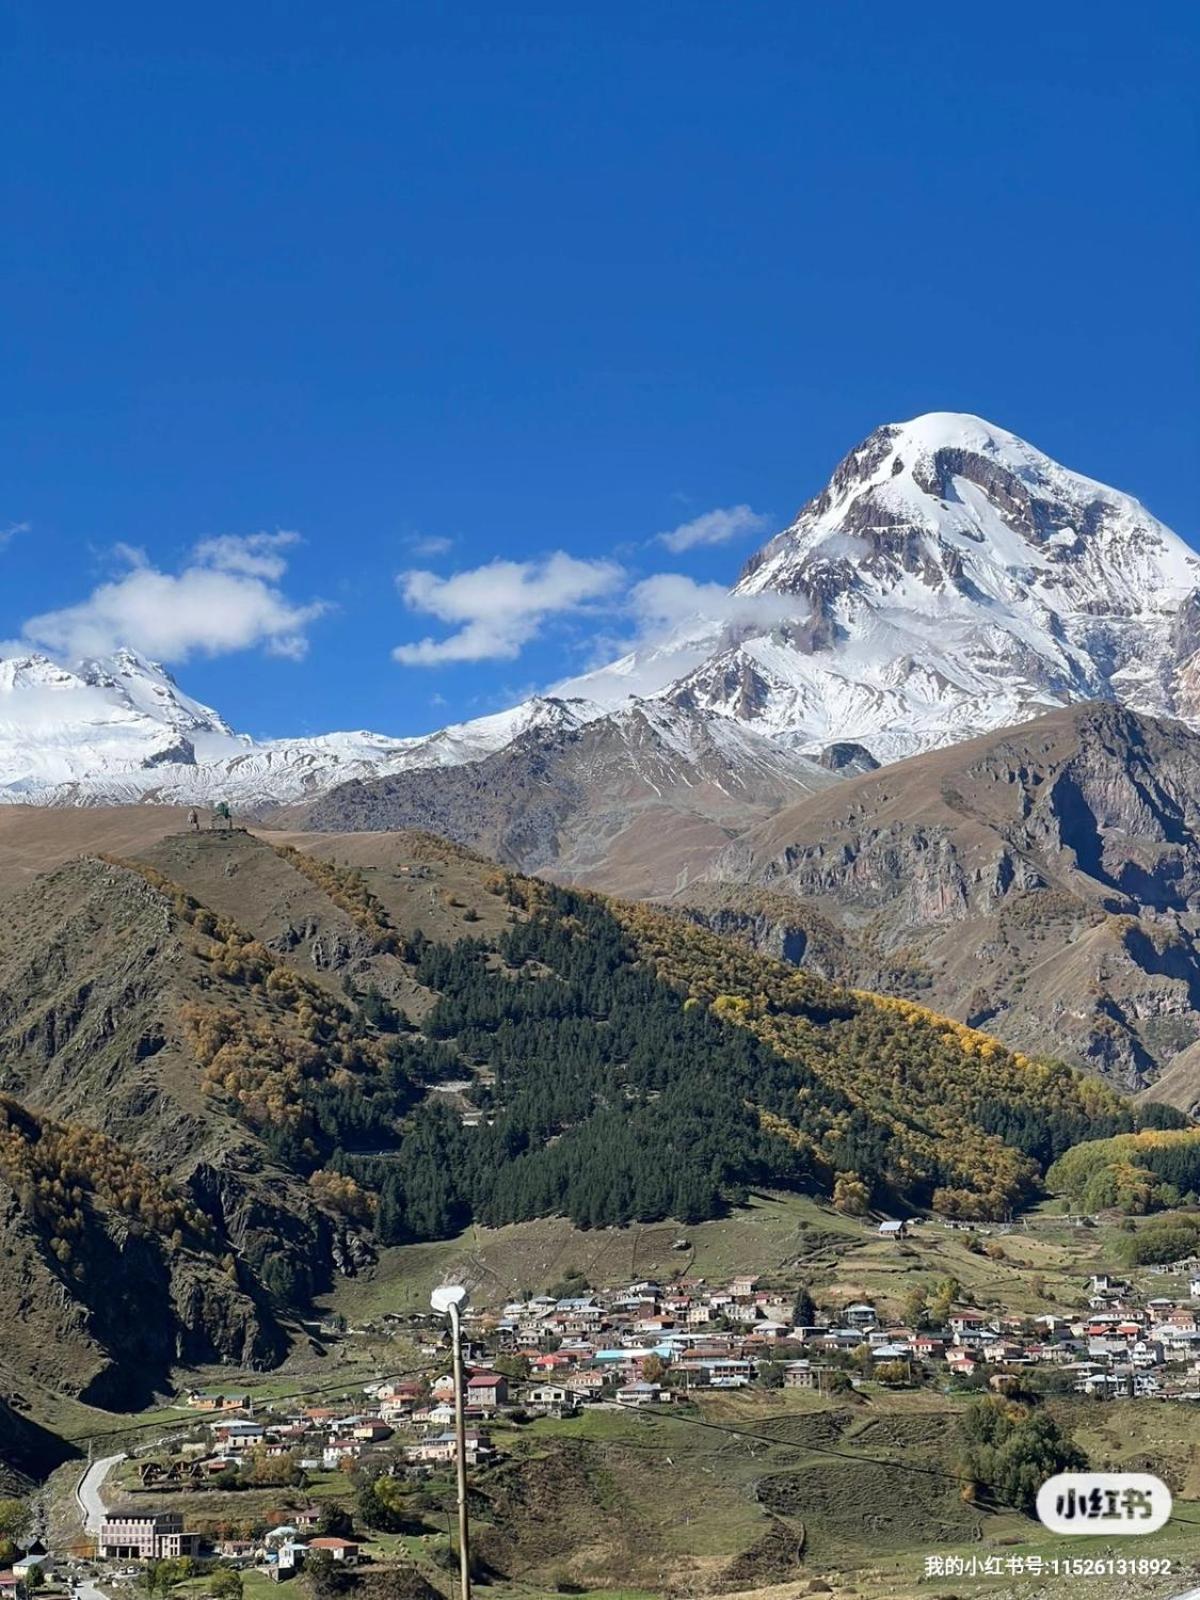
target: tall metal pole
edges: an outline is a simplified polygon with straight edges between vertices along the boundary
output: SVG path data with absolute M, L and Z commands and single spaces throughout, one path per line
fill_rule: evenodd
M 453 1346 L 453 1371 L 455 1391 L 455 1420 L 458 1512 L 461 1592 L 462 1600 L 471 1600 L 471 1591 L 466 1466 L 465 1407 L 460 1318 L 458 1305 L 451 1302 L 449 1309 Z

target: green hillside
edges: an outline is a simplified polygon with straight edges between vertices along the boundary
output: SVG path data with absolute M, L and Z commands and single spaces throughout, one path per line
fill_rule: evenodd
M 1117 1255 L 1127 1265 L 1175 1262 L 1200 1253 L 1200 1128 L 1181 1129 L 1148 1129 L 1080 1143 L 1061 1156 L 1048 1171 L 1046 1182 L 1051 1191 L 1068 1196 L 1072 1203 L 1090 1211 L 1115 1207 L 1130 1217 L 1149 1214 L 1147 1222 L 1134 1231 L 1132 1223 L 1126 1223 Z
M 338 1167 L 380 1194 L 377 1230 L 385 1243 L 443 1235 L 473 1218 L 495 1225 L 558 1212 L 590 1227 L 673 1215 L 687 1222 L 713 1216 L 757 1185 L 837 1194 L 848 1207 L 904 1203 L 958 1216 L 995 1217 L 1033 1197 L 1047 1164 L 1081 1138 L 1134 1128 L 1135 1111 L 1108 1088 L 1065 1067 L 1015 1056 L 989 1038 L 910 1004 L 839 989 L 663 913 L 508 876 L 496 886 L 520 917 L 500 938 L 420 947 L 417 979 L 440 996 L 422 1022 L 425 1035 L 452 1049 L 474 1081 L 468 1099 L 488 1115 L 485 1126 L 468 1129 L 444 1102 L 421 1104 L 407 1120 L 394 1155 L 375 1160 L 338 1159 Z M 1179 1121 L 1178 1114 L 1143 1108 L 1144 1120 Z
M 63 1169 L 9 1177 L 36 1222 L 40 1255 L 83 1307 L 88 1275 L 76 1257 L 76 1231 L 124 1217 L 159 1254 L 169 1279 L 183 1257 L 237 1262 L 225 1279 L 254 1311 L 234 1315 L 216 1293 L 188 1298 L 213 1350 L 237 1347 L 256 1362 L 276 1360 L 281 1348 L 267 1312 L 299 1310 L 340 1276 L 368 1269 L 379 1247 L 450 1238 L 472 1221 L 495 1226 L 560 1215 L 585 1228 L 674 1218 L 688 1224 L 725 1215 L 759 1188 L 831 1197 L 843 1210 L 929 1208 L 950 1216 L 997 1217 L 1042 1193 L 1045 1170 L 1076 1143 L 1184 1121 L 1177 1112 L 1130 1103 L 1065 1066 L 1014 1055 L 988 1037 L 906 1002 L 839 988 L 677 917 L 520 877 L 425 835 L 379 835 L 302 845 L 239 834 L 157 838 L 141 857 L 68 862 L 11 898 L 0 944 L 0 1088 L 11 1097 L 5 1148 L 14 1162 L 26 1107 L 55 1128 Z M 162 1368 L 116 1320 L 101 1341 L 114 1372 L 137 1363 L 141 1381 Z M 203 1337 L 174 1330 L 178 1347 L 203 1349 Z

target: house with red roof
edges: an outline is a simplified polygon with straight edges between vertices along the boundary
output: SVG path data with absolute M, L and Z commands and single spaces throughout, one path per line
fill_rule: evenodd
M 471 1375 L 466 1383 L 468 1409 L 483 1411 L 494 1411 L 508 1400 L 508 1382 L 502 1374 L 491 1372 L 478 1372 Z
M 359 1560 L 360 1550 L 358 1543 L 345 1538 L 333 1536 L 316 1536 L 307 1541 L 308 1552 L 326 1551 L 334 1561 L 349 1567 L 356 1566 Z

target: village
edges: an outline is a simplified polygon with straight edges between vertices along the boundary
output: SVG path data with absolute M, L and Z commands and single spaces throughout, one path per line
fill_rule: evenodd
M 718 1284 L 685 1275 L 667 1284 L 645 1279 L 606 1290 L 579 1284 L 464 1314 L 466 1465 L 484 1471 L 501 1456 L 515 1430 L 537 1418 L 569 1419 L 588 1407 L 641 1411 L 703 1405 L 705 1394 L 753 1387 L 828 1395 L 886 1387 L 1075 1394 L 1091 1398 L 1200 1403 L 1200 1262 L 1173 1264 L 1170 1295 L 1149 1293 L 1165 1275 L 1152 1268 L 1139 1287 L 1108 1272 L 1081 1281 L 1078 1313 L 1022 1317 L 934 1299 L 924 1303 L 918 1325 L 896 1321 L 865 1300 L 816 1308 L 806 1289 L 766 1284 L 750 1273 Z M 364 1552 L 350 1522 L 329 1515 L 329 1500 L 304 1504 L 304 1484 L 337 1472 L 347 1486 L 384 1477 L 414 1487 L 452 1470 L 457 1455 L 449 1335 L 433 1313 L 386 1313 L 381 1328 L 345 1329 L 343 1338 L 380 1331 L 416 1350 L 413 1369 L 364 1384 L 353 1394 L 295 1402 L 255 1398 L 250 1389 L 194 1389 L 185 1399 L 195 1423 L 166 1447 L 140 1450 L 126 1467 L 133 1474 L 124 1503 L 110 1505 L 96 1532 L 97 1561 L 129 1575 L 139 1564 L 202 1557 L 260 1569 L 281 1582 L 315 1557 L 355 1566 Z M 187 1528 L 182 1515 L 161 1505 L 176 1491 L 198 1492 L 256 1485 L 292 1486 L 299 1492 L 273 1525 L 223 1537 L 210 1526 Z M 0 1578 L 0 1593 L 20 1594 L 26 1586 L 16 1569 Z M 880 1239 L 901 1239 L 915 1224 L 879 1223 Z
M 1132 1272 L 1082 1271 L 1064 1284 L 1059 1310 L 1018 1314 L 950 1279 L 916 1282 L 907 1275 L 913 1248 L 943 1260 L 987 1259 L 988 1241 L 962 1223 L 863 1219 L 861 1237 L 877 1271 L 891 1265 L 899 1276 L 885 1293 L 853 1295 L 852 1283 L 807 1285 L 797 1274 L 702 1276 L 683 1265 L 654 1277 L 599 1287 L 571 1268 L 544 1292 L 466 1305 L 463 1312 L 465 1467 L 485 1485 L 535 1425 L 569 1430 L 606 1413 L 636 1426 L 657 1416 L 706 1417 L 738 1395 L 787 1410 L 920 1392 L 950 1397 L 984 1393 L 1073 1398 L 1076 1403 L 1200 1404 L 1200 1259 Z M 397 1522 L 364 1514 L 364 1490 L 397 1512 L 447 1503 L 457 1459 L 450 1331 L 442 1315 L 409 1307 L 359 1319 L 329 1318 L 320 1334 L 340 1362 L 362 1374 L 287 1392 L 252 1380 L 184 1389 L 169 1409 L 174 1419 L 150 1440 L 134 1440 L 96 1485 L 88 1541 L 63 1558 L 36 1545 L 0 1576 L 0 1595 L 22 1600 L 36 1589 L 97 1600 L 164 1568 L 282 1583 L 312 1563 L 346 1569 L 391 1558 L 377 1531 Z M 361 1368 L 369 1348 L 375 1374 Z

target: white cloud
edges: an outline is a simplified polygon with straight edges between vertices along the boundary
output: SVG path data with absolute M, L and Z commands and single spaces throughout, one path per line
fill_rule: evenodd
M 658 540 L 674 553 L 680 553 L 697 547 L 718 545 L 740 537 L 762 532 L 769 527 L 771 519 L 742 504 L 726 508 L 715 508 L 657 536 Z
M 455 542 L 453 538 L 441 536 L 414 536 L 405 541 L 416 556 L 427 558 L 431 558 L 447 554 L 454 546 Z
M 117 541 L 108 553 L 112 558 L 114 562 L 123 563 L 133 568 L 150 566 L 149 557 L 144 547 L 131 545 L 123 541 Z M 95 554 L 103 558 L 104 551 L 94 551 Z
M 855 535 L 839 532 L 830 532 L 822 536 L 819 543 L 812 553 L 831 560 L 844 558 L 853 561 L 861 561 L 871 554 L 871 546 L 869 541 Z
M 638 646 L 652 645 L 692 622 L 701 621 L 717 626 L 769 628 L 781 622 L 803 620 L 809 613 L 808 603 L 799 597 L 776 593 L 734 594 L 717 583 L 701 583 L 680 574 L 656 574 L 637 583 L 630 592 L 630 607 L 640 626 L 640 637 L 634 642 Z
M 29 532 L 32 525 L 27 521 L 16 521 L 0 527 L 0 549 L 4 548 L 10 540 L 19 535 Z
M 23 628 L 24 637 L 69 658 L 105 654 L 122 645 L 129 645 L 150 656 L 175 663 L 197 654 L 217 655 L 258 646 L 273 655 L 299 660 L 307 651 L 307 626 L 328 608 L 323 602 L 295 603 L 275 585 L 287 568 L 280 551 L 297 540 L 296 534 L 223 536 L 200 543 L 180 573 L 164 573 L 149 563 L 142 551 L 120 546 L 116 552 L 130 567 L 123 574 L 96 587 L 85 601 L 28 619 Z
M 287 559 L 281 552 L 299 542 L 300 535 L 289 530 L 272 533 L 261 532 L 249 535 L 221 535 L 204 540 L 196 546 L 193 555 L 196 563 L 216 570 L 242 574 L 277 582 L 286 573 Z
M 575 612 L 614 596 L 625 578 L 621 566 L 605 560 L 581 560 L 559 551 L 542 560 L 522 562 L 500 560 L 444 578 L 423 569 L 402 573 L 397 580 L 406 605 L 456 628 L 442 640 L 429 637 L 395 647 L 392 657 L 406 666 L 432 666 L 455 662 L 514 659 L 552 616 Z
M 623 638 L 598 638 L 590 670 L 552 685 L 546 692 L 618 704 L 630 695 L 653 695 L 685 675 L 717 651 L 782 624 L 804 621 L 810 609 L 801 597 L 776 594 L 737 595 L 714 583 L 701 583 L 678 573 L 659 573 L 639 581 L 623 596 L 622 607 L 628 627 Z

